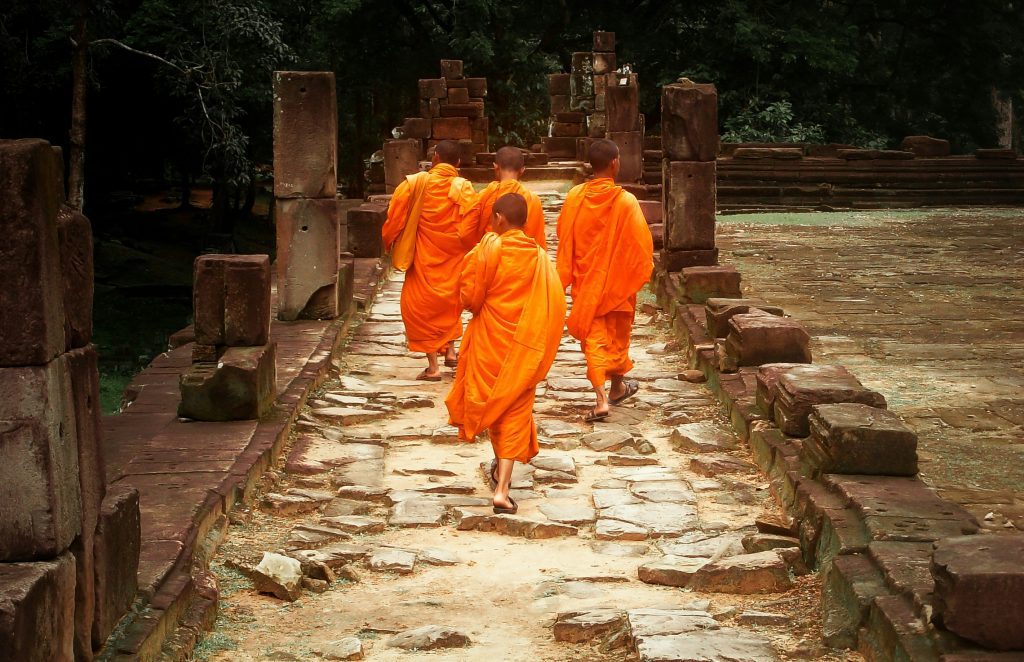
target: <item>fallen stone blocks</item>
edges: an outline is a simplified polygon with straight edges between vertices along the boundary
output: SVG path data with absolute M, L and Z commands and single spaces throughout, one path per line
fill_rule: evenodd
M 348 211 L 347 216 L 348 238 L 348 251 L 356 258 L 379 258 L 384 256 L 385 250 L 381 233 L 383 226 L 387 219 L 387 206 L 373 203 L 367 203 Z
M 809 418 L 814 405 L 845 403 L 857 403 L 885 410 L 886 404 L 884 396 L 863 386 L 858 379 L 843 366 L 829 365 L 809 365 L 789 369 L 780 375 L 775 386 L 773 402 L 773 416 L 776 423 L 786 435 L 805 437 L 810 433 Z
M 756 298 L 743 299 L 739 298 L 727 298 L 713 297 L 705 300 L 705 312 L 709 338 L 726 338 L 729 331 L 729 320 L 736 315 L 745 314 L 753 310 L 758 310 L 782 317 L 784 313 L 782 308 L 768 305 L 766 301 Z
M 903 476 L 914 476 L 917 472 L 917 435 L 894 414 L 884 409 L 857 403 L 815 405 L 809 418 L 810 436 L 802 442 L 800 456 L 806 475 L 815 476 L 828 473 Z
M 810 336 L 800 323 L 794 319 L 780 316 L 758 310 L 754 310 L 747 313 L 734 315 L 728 320 L 729 331 L 724 344 L 724 352 L 736 367 L 757 366 L 769 363 L 811 363 Z
M 276 395 L 276 360 L 275 342 L 256 347 L 228 347 L 216 363 L 196 363 L 180 377 L 181 400 L 178 410 L 179 417 L 205 421 L 225 421 L 263 418 L 271 411 Z
M 710 298 L 738 298 L 742 297 L 740 282 L 741 276 L 735 267 L 727 265 L 719 266 L 696 266 L 682 269 L 680 284 L 682 301 L 688 303 L 703 304 Z

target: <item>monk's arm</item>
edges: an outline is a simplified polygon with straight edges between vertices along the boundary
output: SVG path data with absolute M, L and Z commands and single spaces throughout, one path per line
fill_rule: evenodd
M 477 234 L 480 224 L 484 222 L 481 218 L 481 197 L 475 191 L 469 182 L 465 181 L 457 201 L 457 211 L 459 215 L 458 232 L 459 239 L 466 251 L 476 245 L 483 233 Z
M 535 236 L 533 237 L 539 246 L 546 250 L 547 246 L 546 243 L 545 224 L 542 207 L 538 198 L 534 197 L 535 204 L 530 205 L 529 212 L 529 218 L 527 224 L 535 229 Z
M 476 314 L 482 306 L 483 300 L 478 273 L 480 254 L 480 245 L 470 251 L 463 260 L 460 281 L 460 301 L 463 308 Z
M 411 189 L 408 179 L 403 179 L 393 194 L 389 204 L 387 219 L 382 229 L 382 236 L 385 247 L 389 250 L 401 233 L 407 223 L 411 201 Z

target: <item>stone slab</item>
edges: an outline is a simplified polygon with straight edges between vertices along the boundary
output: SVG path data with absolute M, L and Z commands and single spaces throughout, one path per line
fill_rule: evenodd
M 337 316 L 337 282 L 341 248 L 337 200 L 333 197 L 319 198 L 279 199 L 275 202 L 275 213 L 277 260 L 278 318 L 285 321 L 300 319 L 329 319 Z
M 0 563 L 0 648 L 4 659 L 20 662 L 69 662 L 75 659 L 73 643 L 75 603 L 75 561 L 70 553 L 65 553 L 53 560 L 28 563 Z
M 274 168 L 274 195 L 278 198 L 334 198 L 337 187 L 337 108 L 334 72 L 310 72 L 276 71 L 273 76 L 274 110 L 273 116 Z

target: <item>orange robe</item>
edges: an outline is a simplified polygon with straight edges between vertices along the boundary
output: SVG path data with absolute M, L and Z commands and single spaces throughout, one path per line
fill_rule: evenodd
M 523 231 L 527 236 L 531 238 L 543 249 L 547 249 L 544 218 L 542 204 L 539 197 L 535 193 L 524 186 L 517 180 L 506 180 L 500 182 L 496 181 L 492 182 L 480 192 L 480 214 L 477 235 L 478 240 L 488 231 L 493 232 L 492 220 L 493 206 L 500 197 L 508 193 L 517 193 L 523 196 L 527 201 L 528 215 Z
M 388 217 L 382 230 L 383 242 L 390 250 L 404 229 L 413 204 L 411 180 L 416 177 L 428 177 L 421 214 L 418 224 L 414 256 L 403 285 L 400 304 L 409 350 L 436 353 L 462 335 L 461 312 L 459 302 L 459 277 L 464 254 L 473 244 L 473 234 L 478 223 L 478 197 L 468 181 L 459 177 L 455 166 L 442 163 L 433 167 L 428 173 L 411 175 L 396 188 L 388 209 Z
M 459 428 L 460 439 L 471 442 L 482 430 L 489 430 L 496 457 L 526 462 L 536 455 L 539 448 L 533 412 L 536 385 L 545 378 L 557 352 L 563 331 L 566 306 L 563 287 L 553 266 L 543 250 L 518 228 L 500 235 L 487 233 L 476 248 L 467 255 L 462 272 L 461 298 L 463 305 L 475 315 L 468 325 L 455 380 L 446 401 L 451 423 Z
M 558 220 L 558 239 L 557 268 L 563 287 L 569 287 L 573 305 L 567 323 L 568 331 L 581 342 L 588 366 L 587 376 L 594 386 L 603 388 L 608 375 L 623 375 L 632 368 L 628 350 L 637 294 L 649 280 L 653 269 L 653 239 L 636 197 L 615 184 L 611 178 L 599 178 L 575 187 L 568 193 Z

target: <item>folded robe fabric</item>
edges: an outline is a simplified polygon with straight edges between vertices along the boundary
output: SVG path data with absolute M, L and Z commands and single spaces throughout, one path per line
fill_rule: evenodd
M 422 209 L 417 221 L 414 254 L 406 275 L 401 297 L 401 311 L 409 347 L 411 351 L 437 352 L 462 334 L 458 287 L 462 260 L 467 249 L 472 246 L 472 235 L 478 223 L 478 197 L 469 181 L 459 177 L 456 167 L 443 163 L 435 166 L 428 172 L 422 195 Z M 398 186 L 390 202 L 387 219 L 381 232 L 385 247 L 392 249 L 405 228 L 410 216 L 410 207 L 414 204 L 412 184 L 408 178 Z
M 542 249 L 519 229 L 513 229 L 500 236 L 489 232 L 466 258 L 462 274 L 461 298 L 463 305 L 475 315 L 467 328 L 455 381 L 446 400 L 451 424 L 457 425 L 462 440 L 473 440 L 481 431 L 489 429 L 497 457 L 526 462 L 538 452 L 537 438 L 532 409 L 535 386 L 545 378 L 557 352 L 563 331 L 566 306 L 563 289 L 553 266 Z
M 547 243 L 545 231 L 545 223 L 542 204 L 539 197 L 516 180 L 493 181 L 480 192 L 480 210 L 479 225 L 477 231 L 478 239 L 483 236 L 485 232 L 494 231 L 492 224 L 493 206 L 498 199 L 508 193 L 518 193 L 526 199 L 528 212 L 526 223 L 522 231 L 529 237 L 535 240 L 538 246 L 546 251 Z

